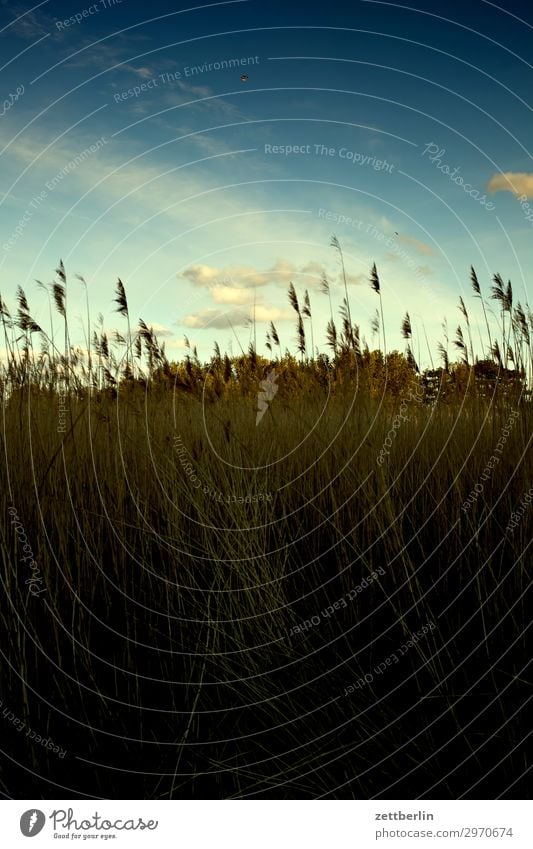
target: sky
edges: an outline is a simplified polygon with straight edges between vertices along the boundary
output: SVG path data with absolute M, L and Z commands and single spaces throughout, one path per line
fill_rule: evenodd
M 194 5 L 111 0 L 27 3 L 0 1 L 0 68 L 4 101 L 0 106 L 0 295 L 13 309 L 17 285 L 25 290 L 33 316 L 46 330 L 50 304 L 36 281 L 51 283 L 60 258 L 66 266 L 71 337 L 82 344 L 86 319 L 85 292 L 76 274 L 85 277 L 92 323 L 101 312 L 107 332 L 124 329 L 124 319 L 114 312 L 113 296 L 118 277 L 125 285 L 133 325 L 140 318 L 153 327 L 171 359 L 183 357 L 185 335 L 206 360 L 215 345 L 237 356 L 250 343 L 254 315 L 258 352 L 265 353 L 265 334 L 273 320 L 283 347 L 296 352 L 295 314 L 286 295 L 292 281 L 301 304 L 309 293 L 315 347 L 325 352 L 330 303 L 320 286 L 323 273 L 329 280 L 335 317 L 345 293 L 338 252 L 330 244 L 334 233 L 343 250 L 351 314 L 371 348 L 379 343 L 370 326 L 379 302 L 368 281 L 374 261 L 380 277 L 388 350 L 406 348 L 399 329 L 405 312 L 410 314 L 423 367 L 435 362 L 445 317 L 451 339 L 462 317 L 456 306 L 463 296 L 474 326 L 484 326 L 480 303 L 474 299 L 468 275 L 472 264 L 487 295 L 495 272 L 512 281 L 516 299 L 527 302 L 533 256 L 532 63 L 533 12 L 526 2 L 419 2 L 414 5 L 368 0 L 320 5 L 249 0 Z

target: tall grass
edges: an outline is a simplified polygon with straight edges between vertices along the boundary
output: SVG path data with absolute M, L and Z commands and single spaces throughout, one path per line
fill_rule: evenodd
M 3 516 L 14 505 L 29 539 L 47 591 L 35 598 L 28 594 L 22 551 L 8 519 L 2 524 L 2 620 L 12 639 L 2 647 L 1 697 L 30 726 L 68 747 L 64 762 L 15 734 L 9 742 L 8 774 L 0 784 L 9 796 L 57 798 L 57 793 L 124 798 L 237 797 L 387 797 L 482 798 L 506 787 L 523 773 L 522 726 L 525 596 L 531 517 L 526 515 L 511 534 L 505 526 L 532 478 L 531 405 L 523 400 L 531 373 L 531 313 L 506 302 L 500 318 L 501 358 L 488 337 L 477 364 L 468 332 L 459 362 L 420 375 L 407 336 L 408 354 L 370 349 L 359 341 L 346 294 L 341 308 L 342 332 L 336 333 L 332 306 L 327 330 L 332 357 L 307 350 L 303 317 L 312 321 L 310 299 L 291 290 L 300 359 L 283 350 L 274 324 L 268 329 L 278 357 L 267 359 L 255 351 L 232 358 L 217 349 L 208 364 L 190 350 L 182 363 L 170 363 L 150 324 L 131 329 L 125 285 L 117 283 L 116 306 L 127 327 L 111 341 L 101 322 L 87 335 L 85 350 L 70 346 L 66 310 L 66 275 L 62 264 L 55 305 L 65 325 L 65 351 L 34 321 L 24 292 L 15 317 L 1 301 L 6 357 L 2 370 Z M 396 650 L 411 633 L 430 620 L 438 627 L 395 667 L 350 698 L 343 690 Z M 262 378 L 274 368 L 279 389 L 256 427 L 257 395 Z M 380 566 L 386 573 L 331 616 L 320 614 Z M 488 478 L 485 471 L 512 411 L 519 415 Z M 70 419 L 65 433 L 58 433 L 58 391 L 66 393 Z M 403 403 L 407 409 L 382 465 L 376 463 Z M 369 282 L 380 297 L 380 330 L 386 335 L 376 267 Z M 466 511 L 462 505 L 485 474 L 481 493 Z M 314 618 L 320 621 L 295 633 L 295 627 Z

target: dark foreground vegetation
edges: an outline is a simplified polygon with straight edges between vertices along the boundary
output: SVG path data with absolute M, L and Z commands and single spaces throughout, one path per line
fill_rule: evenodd
M 270 359 L 258 355 L 255 345 L 235 358 L 218 351 L 206 365 L 191 350 L 182 364 L 170 363 L 148 324 L 131 330 L 124 287 L 117 286 L 117 305 L 126 327 L 112 345 L 101 326 L 82 351 L 70 345 L 66 307 L 67 279 L 61 264 L 51 293 L 65 334 L 61 352 L 32 317 L 23 291 L 13 317 L 2 303 L 7 358 L 2 371 L 2 569 L 0 694 L 4 740 L 0 790 L 14 798 L 319 798 L 528 798 L 527 718 L 530 695 L 526 645 L 532 514 L 526 496 L 532 484 L 529 311 L 512 303 L 512 290 L 496 275 L 492 293 L 500 308 L 499 320 L 476 361 L 468 313 L 453 342 L 460 361 L 451 364 L 444 340 L 441 366 L 420 374 L 408 315 L 404 322 L 406 353 L 369 350 L 352 321 L 346 290 L 339 332 L 330 318 L 328 357 L 307 348 L 310 301 L 290 292 L 299 331 L 297 357 L 284 350 L 275 327 L 269 330 Z M 375 267 L 370 282 L 382 299 Z M 374 332 L 384 335 L 381 309 Z

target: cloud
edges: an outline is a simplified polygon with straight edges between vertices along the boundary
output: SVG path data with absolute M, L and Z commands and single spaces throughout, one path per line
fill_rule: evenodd
M 173 334 L 171 330 L 164 325 L 160 324 L 156 322 L 151 322 L 149 326 L 151 328 L 158 338 L 164 338 L 171 337 Z
M 255 306 L 255 320 L 265 322 L 276 321 L 292 319 L 293 315 L 292 311 L 288 309 L 282 309 L 275 307 L 271 307 L 259 304 Z M 251 312 L 254 312 L 252 308 Z
M 213 92 L 211 88 L 207 86 L 198 86 L 190 84 L 180 80 L 175 81 L 175 83 L 181 90 L 187 94 L 191 94 L 200 97 L 209 97 L 213 95 Z
M 188 347 L 186 344 L 184 339 L 170 339 L 165 342 L 165 350 L 183 350 Z M 189 340 L 190 346 L 193 350 L 195 346 L 196 348 L 196 344 L 193 340 Z
M 382 215 L 375 220 L 375 227 L 385 233 L 393 231 L 396 229 L 393 223 L 386 216 Z
M 151 78 L 153 77 L 153 70 L 148 67 L 144 67 L 136 68 L 131 65 L 127 64 L 122 66 L 122 69 L 131 71 L 133 73 L 144 79 Z
M 114 35 L 112 43 L 108 40 L 107 36 L 96 41 L 86 35 L 86 28 L 75 26 L 75 33 L 77 40 L 77 49 L 65 56 L 62 64 L 62 68 L 70 68 L 93 69 L 98 72 L 106 72 L 112 69 L 116 75 L 122 72 L 132 73 L 141 78 L 146 78 L 153 75 L 154 70 L 143 63 L 143 54 L 149 39 L 139 31 L 119 32 Z M 59 37 L 65 35 L 69 38 L 69 50 L 73 33 L 69 30 L 58 32 Z M 137 56 L 131 56 L 134 50 L 139 50 Z M 136 66 L 131 63 L 130 59 L 137 62 Z
M 233 326 L 246 326 L 250 317 L 249 311 L 235 309 L 224 312 L 213 308 L 206 308 L 192 314 L 187 315 L 180 323 L 186 327 L 199 329 L 208 328 L 227 329 Z
M 430 256 L 435 254 L 432 247 L 421 241 L 413 237 L 403 234 L 398 234 L 398 241 L 412 246 L 416 250 L 421 254 Z
M 201 264 L 194 265 L 182 272 L 180 276 L 188 280 L 193 285 L 199 287 L 208 286 L 215 282 L 221 273 L 219 269 Z
M 236 308 L 224 311 L 213 308 L 206 308 L 187 316 L 176 323 L 191 328 L 199 329 L 212 328 L 228 330 L 232 327 L 247 327 L 253 319 L 254 308 Z M 285 320 L 292 317 L 291 310 L 263 305 L 256 305 L 255 316 L 257 322 L 265 322 Z
M 138 98 L 128 99 L 126 108 L 135 110 L 136 101 L 140 100 L 150 104 L 151 110 L 149 120 L 156 120 L 164 126 L 179 134 L 181 129 L 178 124 L 182 122 L 184 117 L 180 111 L 181 107 L 187 105 L 187 115 L 202 121 L 207 119 L 212 120 L 215 113 L 220 113 L 216 121 L 222 117 L 233 120 L 248 120 L 248 116 L 222 94 L 217 94 L 207 85 L 195 85 L 182 80 L 168 79 L 160 71 L 156 73 L 148 68 L 137 68 L 127 62 L 121 63 L 118 57 L 113 67 L 115 73 L 125 71 L 134 73 L 144 78 L 153 77 L 155 86 L 147 92 L 141 93 Z M 130 83 L 120 83 L 112 82 L 112 87 L 117 90 L 126 90 Z M 104 67 L 98 58 L 99 66 Z
M 517 195 L 524 195 L 528 197 L 533 197 L 533 173 L 521 172 L 506 172 L 494 175 L 487 184 L 486 189 L 489 193 L 494 193 L 500 191 L 508 191 Z
M 346 273 L 346 281 L 348 285 L 360 285 L 368 283 L 368 278 L 366 274 L 362 273 L 358 274 L 354 274 Z M 339 283 L 344 283 L 343 277 L 340 273 L 338 279 Z
M 206 192 L 209 198 L 209 211 L 214 220 L 221 219 L 226 241 L 242 241 L 243 220 L 248 212 L 253 213 L 257 208 L 245 189 L 237 191 L 230 202 L 224 194 L 213 190 L 212 181 L 200 171 L 181 171 L 161 177 L 162 165 L 150 164 L 140 158 L 125 164 L 129 154 L 127 143 L 119 156 L 111 143 L 71 172 L 56 190 L 76 200 L 87 191 L 88 195 L 82 204 L 92 204 L 96 197 L 105 204 L 118 201 L 120 205 L 113 209 L 113 216 L 120 214 L 120 227 L 134 227 L 139 224 L 141 207 L 144 219 L 154 213 L 163 218 L 164 224 L 173 233 L 204 225 L 206 214 Z M 21 137 L 3 154 L 14 174 L 20 174 L 21 168 L 31 169 L 34 185 L 32 191 L 37 195 L 44 187 L 46 183 L 97 138 L 73 133 L 68 139 L 53 143 L 53 136 Z M 267 282 L 254 267 L 247 268 L 243 266 L 236 269 L 236 276 L 231 285 L 262 285 Z M 194 272 L 190 272 L 190 283 L 205 287 L 223 280 L 216 280 L 216 274 L 210 274 L 210 266 L 204 266 L 205 276 L 200 275 L 197 284 Z M 272 230 L 266 216 L 256 216 L 254 220 L 260 228 L 264 239 L 278 235 L 277 229 Z M 98 156 L 98 172 L 103 181 L 95 188 L 94 163 Z M 9 144 L 9 137 L 0 124 L 0 143 Z M 24 210 L 28 200 L 22 198 L 18 206 Z M 131 155 L 138 154 L 138 149 L 134 145 Z M 178 198 L 188 198 L 187 203 L 179 202 Z M 235 215 L 236 203 L 239 214 Z M 2 206 L 8 202 L 4 197 Z M 226 270 L 219 272 L 222 277 Z
M 310 275 L 315 276 L 320 280 L 325 271 L 323 264 L 315 261 L 310 261 L 304 265 L 301 269 L 301 273 Z
M 242 284 L 241 287 L 259 287 L 271 284 L 285 287 L 292 281 L 296 286 L 319 287 L 321 276 L 325 269 L 320 263 L 312 261 L 305 263 L 299 267 L 289 260 L 279 257 L 272 266 L 262 271 L 253 266 L 228 266 L 221 269 L 202 264 L 194 265 L 182 272 L 179 276 L 185 278 L 196 287 L 208 287 L 214 284 L 218 285 L 231 284 L 236 288 L 235 284 Z
M 210 293 L 215 303 L 237 305 L 250 304 L 254 299 L 254 289 L 228 286 L 222 285 L 215 285 L 210 289 Z
M 50 32 L 54 23 L 53 19 L 39 11 L 35 10 L 26 12 L 20 5 L 11 3 L 6 0 L 2 0 L 1 7 L 14 16 L 13 20 L 6 32 L 7 36 L 14 35 L 26 39 L 33 40 L 42 36 Z
M 233 152 L 236 148 L 235 144 L 231 145 L 225 143 L 218 137 L 213 137 L 204 133 L 196 133 L 191 126 L 181 127 L 172 126 L 172 130 L 178 135 L 189 135 L 187 141 L 189 145 L 194 146 L 198 148 L 201 156 L 210 156 L 224 154 L 229 154 L 224 157 L 225 161 L 230 160 L 235 160 L 241 155 Z M 149 106 L 152 110 L 154 106 Z M 170 128 L 170 123 L 166 125 Z

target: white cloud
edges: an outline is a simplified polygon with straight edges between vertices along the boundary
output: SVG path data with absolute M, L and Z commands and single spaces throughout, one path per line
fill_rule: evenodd
M 165 350 L 183 350 L 188 347 L 186 344 L 184 339 L 174 339 L 165 340 Z M 189 340 L 190 348 L 193 349 L 197 345 L 193 340 Z
M 202 264 L 196 264 L 182 272 L 180 276 L 188 280 L 192 285 L 197 287 L 208 286 L 214 283 L 221 274 L 220 270 L 214 267 Z
M 206 308 L 188 315 L 179 323 L 187 327 L 200 329 L 211 328 L 228 330 L 232 327 L 248 327 L 253 318 L 254 306 L 246 309 L 238 308 L 222 311 L 215 308 Z M 255 318 L 257 322 L 263 322 L 278 321 L 292 318 L 291 310 L 259 304 L 255 306 Z
M 180 323 L 187 327 L 199 329 L 209 328 L 228 329 L 232 326 L 246 326 L 250 317 L 249 311 L 240 309 L 234 309 L 223 312 L 213 308 L 205 308 L 195 313 L 187 315 Z
M 162 324 L 155 322 L 151 322 L 149 326 L 151 328 L 158 338 L 163 338 L 170 337 L 174 334 L 169 328 Z
M 239 305 L 248 304 L 253 302 L 255 290 L 250 288 L 244 288 L 221 285 L 217 285 L 210 288 L 210 293 L 215 303 Z
M 136 68 L 130 65 L 123 65 L 122 68 L 128 70 L 144 79 L 152 78 L 154 73 L 152 69 L 148 67 L 144 67 Z
M 265 322 L 293 319 L 293 312 L 288 309 L 283 309 L 275 307 L 259 304 L 255 306 L 255 320 Z M 254 312 L 252 308 L 251 312 Z
M 258 287 L 272 284 L 286 287 L 291 281 L 297 286 L 318 287 L 322 274 L 325 270 L 322 264 L 312 261 L 305 263 L 299 267 L 289 260 L 279 257 L 272 266 L 262 271 L 253 266 L 228 266 L 221 269 L 201 264 L 192 266 L 179 275 L 186 279 L 196 287 L 209 286 L 214 283 L 219 284 L 229 283 L 234 284 L 242 284 L 242 287 Z

